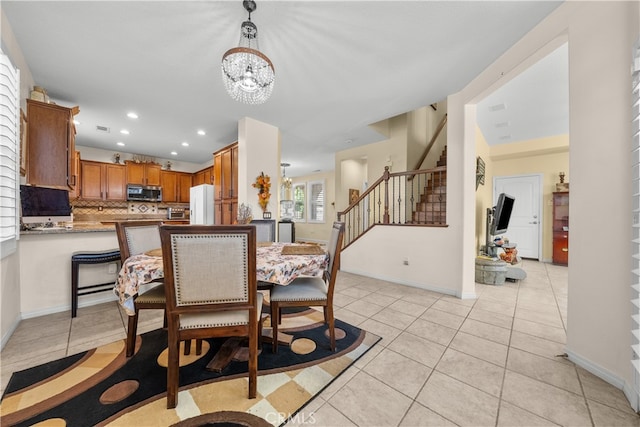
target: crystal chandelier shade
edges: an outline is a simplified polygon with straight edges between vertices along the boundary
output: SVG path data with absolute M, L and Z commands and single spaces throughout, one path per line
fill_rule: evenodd
M 239 45 L 225 52 L 222 59 L 222 78 L 226 89 L 230 96 L 237 101 L 247 104 L 262 104 L 269 98 L 273 90 L 275 75 L 273 64 L 269 58 L 259 51 L 257 26 L 251 22 L 251 14 L 256 8 L 255 2 L 244 0 L 243 5 L 249 13 L 249 19 L 241 24 L 241 31 Z

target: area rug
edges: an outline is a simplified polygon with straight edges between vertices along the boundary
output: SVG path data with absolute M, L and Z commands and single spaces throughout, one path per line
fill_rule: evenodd
M 290 344 L 280 344 L 277 355 L 272 353 L 271 344 L 264 344 L 259 359 L 258 394 L 256 399 L 248 399 L 247 365 L 241 354 L 219 373 L 205 370 L 207 364 L 224 343 L 224 338 L 204 341 L 202 354 L 196 357 L 194 343 L 190 356 L 184 356 L 181 349 L 180 388 L 177 408 L 166 410 L 166 331 L 160 329 L 139 336 L 135 355 L 127 360 L 125 356 L 125 340 L 119 341 L 13 374 L 0 403 L 0 425 L 33 426 L 170 426 L 278 426 L 290 419 L 378 341 L 379 337 L 336 319 L 337 352 L 330 352 L 327 328 L 322 322 L 322 313 L 312 309 L 303 309 L 283 315 L 281 331 L 291 336 Z

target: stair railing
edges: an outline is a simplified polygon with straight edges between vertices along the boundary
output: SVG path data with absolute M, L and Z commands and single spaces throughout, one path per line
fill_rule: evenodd
M 337 213 L 337 220 L 345 222 L 345 233 L 343 241 L 343 248 L 347 247 L 376 225 L 415 226 L 446 227 L 446 166 L 442 166 L 431 169 L 390 173 L 388 165 L 384 170 L 383 175 L 376 181 L 343 211 Z
M 417 163 L 413 169 L 418 170 L 422 165 L 426 158 L 436 141 L 442 131 L 446 125 L 447 121 L 447 114 L 444 115 L 438 125 L 434 134 L 429 142 L 426 147 L 422 155 Z M 412 175 L 409 180 L 413 179 Z

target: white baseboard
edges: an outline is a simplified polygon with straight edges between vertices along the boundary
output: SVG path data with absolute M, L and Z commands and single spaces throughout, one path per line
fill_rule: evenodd
M 376 279 L 382 280 L 413 287 L 458 297 L 462 299 L 476 298 L 475 293 L 471 297 L 470 294 L 465 294 L 461 296 L 454 290 L 433 285 L 409 281 L 403 280 L 396 277 L 385 276 L 383 275 L 371 274 L 370 271 L 362 271 L 355 269 L 349 269 L 341 268 L 340 270 L 348 273 L 355 274 Z
M 55 313 L 67 311 L 71 310 L 71 304 L 68 305 L 55 307 L 50 307 L 46 309 L 22 313 L 21 319 L 26 319 L 33 318 Z M 87 307 L 104 303 L 117 300 L 116 296 L 112 294 L 105 294 L 97 298 L 93 298 L 88 301 L 79 301 L 78 308 Z
M 4 334 L 0 343 L 0 350 L 2 350 L 18 326 L 21 320 L 21 319 L 20 315 L 16 315 L 14 319 L 12 320 L 11 325 L 7 332 Z

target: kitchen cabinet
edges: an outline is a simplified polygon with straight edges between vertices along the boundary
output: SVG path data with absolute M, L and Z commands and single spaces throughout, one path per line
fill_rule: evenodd
M 161 186 L 160 178 L 161 172 L 161 167 L 159 164 L 149 163 L 138 163 L 131 161 L 125 161 L 127 172 L 128 184 L 136 184 L 152 186 Z
M 564 265 L 568 265 L 569 245 L 569 192 L 553 192 L 553 231 L 553 245 L 552 260 L 554 264 Z
M 177 192 L 178 194 L 178 198 L 177 203 L 190 203 L 190 189 L 192 186 L 192 173 L 185 173 L 179 172 L 177 174 L 178 188 Z
M 27 117 L 28 129 L 27 133 L 28 145 L 26 176 L 27 184 L 45 186 L 74 190 L 76 183 L 77 173 L 74 160 L 75 152 L 75 127 L 73 123 L 74 113 L 79 112 L 77 107 L 71 108 L 27 99 Z
M 80 196 L 80 176 L 79 176 L 81 169 L 80 160 L 81 162 L 80 152 L 76 150 L 73 157 L 74 170 L 75 174 L 74 177 L 74 181 L 77 184 L 69 192 L 70 200 L 78 199 Z
M 192 185 L 195 186 L 203 184 L 214 184 L 213 173 L 213 167 L 209 167 L 204 169 L 193 174 L 193 181 Z
M 232 224 L 236 221 L 237 215 L 238 165 L 238 146 L 237 142 L 214 153 L 214 158 L 213 173 L 215 189 L 215 218 L 216 224 Z
M 160 180 L 163 193 L 162 195 L 164 203 L 189 203 L 191 183 L 192 183 L 192 174 L 188 173 L 172 171 L 161 171 Z
M 127 169 L 124 165 L 80 160 L 80 170 L 80 198 L 84 200 L 98 200 L 121 201 L 126 200 Z

